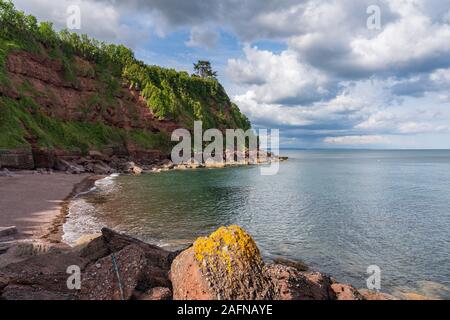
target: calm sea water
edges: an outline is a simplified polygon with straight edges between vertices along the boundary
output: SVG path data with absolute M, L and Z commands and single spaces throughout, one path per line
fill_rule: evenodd
M 291 159 L 281 165 L 279 174 L 275 176 L 260 176 L 260 167 L 249 167 L 211 170 L 182 171 L 132 177 L 124 176 L 102 180 L 94 191 L 80 197 L 73 203 L 70 216 L 65 227 L 67 241 L 72 242 L 83 233 L 97 232 L 101 226 L 108 226 L 160 245 L 174 247 L 191 242 L 199 236 L 207 235 L 220 226 L 235 224 L 242 226 L 253 236 L 266 259 L 281 257 L 303 261 L 314 269 L 328 273 L 340 281 L 350 283 L 359 288 L 366 287 L 367 266 L 376 265 L 382 269 L 382 290 L 391 293 L 402 291 L 449 298 L 450 276 L 450 151 L 284 151 Z

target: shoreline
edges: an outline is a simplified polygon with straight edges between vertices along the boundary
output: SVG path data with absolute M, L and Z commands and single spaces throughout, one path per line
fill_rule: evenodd
M 64 173 L 56 172 L 26 171 L 11 171 L 7 176 L 0 176 L 0 228 L 5 228 L 13 230 L 12 232 L 0 234 L 0 268 L 15 263 L 25 260 L 33 256 L 48 252 L 52 250 L 67 249 L 71 247 L 62 241 L 63 232 L 62 227 L 66 220 L 68 204 L 75 194 L 80 190 L 94 183 L 96 179 L 91 175 L 86 174 L 80 175 L 69 175 Z
M 14 240 L 43 240 L 46 236 L 54 231 L 57 224 L 55 220 L 62 219 L 62 210 L 73 194 L 90 179 L 91 175 L 86 174 L 80 175 L 69 175 L 57 172 L 49 174 L 43 174 L 36 171 L 15 171 L 9 176 L 0 178 L 0 227 L 7 227 L 16 226 L 17 232 L 9 236 L 9 239 L 14 238 Z
M 50 244 L 61 244 L 68 245 L 63 241 L 63 237 L 64 233 L 63 227 L 66 222 L 68 217 L 70 204 L 73 199 L 82 193 L 88 191 L 94 187 L 96 182 L 101 179 L 105 178 L 105 176 L 94 175 L 90 175 L 85 177 L 82 181 L 73 185 L 73 188 L 70 194 L 68 194 L 61 204 L 60 209 L 60 214 L 55 217 L 54 218 L 45 235 L 42 236 L 41 239 L 46 241 Z
M 68 245 L 63 240 L 63 225 L 67 220 L 70 203 L 77 195 L 88 191 L 95 186 L 96 182 L 109 176 L 111 174 L 101 173 L 91 173 L 79 171 L 56 171 L 43 169 L 29 170 L 18 170 L 10 171 L 6 169 L 4 171 L 0 170 L 5 175 L 0 175 L 0 180 L 6 180 L 0 188 L 0 227 L 17 227 L 17 233 L 4 239 L 0 238 L 0 245 L 6 241 L 40 241 L 46 245 Z M 133 176 L 156 174 L 173 171 L 180 171 L 202 169 L 221 169 L 242 166 L 260 165 L 264 163 L 257 164 L 239 163 L 232 165 L 210 163 L 202 165 L 190 164 L 175 165 L 171 161 L 167 160 L 155 165 L 144 169 L 130 161 L 128 168 L 118 173 Z M 30 197 L 26 196 L 33 193 L 33 188 L 39 189 L 38 196 Z M 45 208 L 44 202 L 52 202 L 51 208 Z M 21 210 L 16 208 L 19 203 L 27 208 Z M 288 158 L 278 157 L 278 161 L 284 161 Z M 18 201 L 8 200 L 14 195 Z M 36 213 L 35 207 L 41 208 L 40 212 Z M 39 215 L 39 219 L 33 220 L 34 215 Z M 44 216 L 44 222 L 42 222 L 41 216 Z
M 62 173 L 54 173 L 53 177 L 66 177 L 69 179 L 64 179 L 67 187 L 71 187 L 72 189 L 66 196 L 59 199 L 58 209 L 58 214 L 54 215 L 42 234 L 35 234 L 31 235 L 21 234 L 24 238 L 17 239 L 20 241 L 36 241 L 51 248 L 55 248 L 65 250 L 69 250 L 73 249 L 71 246 L 63 241 L 63 236 L 64 232 L 63 227 L 67 219 L 69 212 L 69 207 L 72 200 L 79 195 L 92 189 L 95 185 L 96 181 L 103 179 L 108 176 L 91 174 L 77 175 L 69 175 Z M 40 175 L 36 172 L 22 171 L 16 171 L 13 178 L 20 179 L 32 179 L 38 176 L 47 176 L 45 175 Z M 279 259 L 279 261 L 272 261 L 281 265 L 293 266 L 292 263 L 298 262 Z M 430 299 L 427 297 L 415 294 L 407 298 L 426 299 Z M 309 268 L 299 262 L 295 268 L 298 269 L 304 268 L 306 272 Z M 47 179 L 42 179 L 46 181 L 46 188 L 52 189 L 51 184 L 55 182 L 48 183 Z M 19 260 L 11 260 L 10 262 L 17 263 L 15 262 L 26 260 L 26 257 Z M 4 195 L 0 193 L 0 204 Z M 2 216 L 0 216 L 0 227 L 2 220 Z M 0 258 L 0 267 L 2 267 L 2 262 Z M 147 175 L 152 173 L 143 173 Z M 7 178 L 0 178 L 1 179 L 9 179 Z M 2 238 L 0 238 L 1 245 Z

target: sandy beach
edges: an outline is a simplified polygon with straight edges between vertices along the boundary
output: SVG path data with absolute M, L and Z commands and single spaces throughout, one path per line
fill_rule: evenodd
M 55 228 L 58 218 L 61 218 L 61 210 L 66 199 L 78 189 L 82 189 L 89 175 L 85 174 L 81 175 L 69 175 L 64 173 L 42 174 L 38 174 L 31 172 L 19 172 L 10 177 L 0 177 L 0 227 L 16 226 L 19 232 L 15 237 L 17 239 L 36 239 L 45 236 Z

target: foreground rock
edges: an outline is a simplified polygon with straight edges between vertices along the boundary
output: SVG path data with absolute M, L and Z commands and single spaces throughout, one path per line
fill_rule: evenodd
M 8 265 L 0 269 L 0 299 L 13 300 L 118 300 L 123 298 L 120 292 L 122 288 L 124 299 L 155 299 L 159 298 L 166 299 L 171 289 L 171 285 L 168 275 L 171 264 L 176 254 L 164 250 L 108 229 L 103 229 L 101 236 L 96 238 L 86 245 L 73 249 L 58 249 L 50 248 L 41 254 L 37 253 L 32 257 L 22 261 Z M 81 291 L 70 290 L 67 285 L 68 274 L 66 269 L 70 266 L 78 266 L 82 274 Z
M 341 284 L 334 284 L 333 283 L 332 288 L 338 300 L 350 301 L 365 300 L 365 299 L 361 293 L 353 287 L 349 285 Z
M 365 300 L 364 296 L 351 286 L 337 283 L 330 277 L 317 272 L 309 272 L 304 263 L 278 259 L 272 264 L 264 264 L 254 240 L 243 230 L 235 225 L 227 228 L 221 228 L 208 237 L 198 239 L 191 248 L 181 253 L 173 262 L 170 275 L 173 288 L 173 298 L 177 300 L 314 300 Z
M 393 300 L 400 300 L 400 299 L 394 296 L 388 294 L 375 291 L 371 291 L 367 289 L 362 289 L 358 291 L 362 296 L 364 300 L 373 300 L 380 301 Z
M 154 246 L 124 235 L 120 235 L 109 229 L 102 229 L 102 236 L 95 239 L 80 251 L 80 256 L 94 262 L 85 271 L 85 278 L 83 282 L 83 287 L 78 298 L 84 300 L 116 300 L 121 299 L 119 281 L 115 267 L 113 263 L 114 258 L 119 273 L 125 300 L 141 296 L 153 288 L 160 287 L 172 288 L 168 275 L 170 268 L 172 262 L 177 253 L 172 253 Z
M 176 258 L 172 265 L 171 272 L 171 277 L 173 288 L 173 297 L 177 300 L 265 300 L 274 298 L 274 286 L 264 271 L 264 265 L 258 249 L 252 238 L 240 228 L 236 226 L 221 228 L 207 238 L 200 238 L 195 242 L 193 247 L 185 251 Z
M 155 301 L 159 301 L 172 300 L 172 292 L 169 288 L 165 287 L 157 287 L 151 289 L 144 293 L 141 293 L 134 296 L 138 300 Z
M 136 245 L 131 245 L 112 255 L 99 260 L 95 264 L 91 264 L 84 272 L 83 283 L 79 297 L 81 300 L 122 300 L 120 299 L 130 300 L 141 279 L 146 278 L 146 272 L 148 267 L 148 263 L 145 257 L 145 251 Z M 119 269 L 119 274 L 115 271 Z
M 253 239 L 243 230 L 236 226 L 221 228 L 206 238 L 199 238 L 192 247 L 182 252 L 169 252 L 160 248 L 105 228 L 100 235 L 83 237 L 75 248 L 69 248 L 62 245 L 54 246 L 37 242 L 25 242 L 16 244 L 4 254 L 0 253 L 0 300 L 169 300 L 173 299 L 180 300 L 394 300 L 394 297 L 381 293 L 364 290 L 357 290 L 351 286 L 338 283 L 328 276 L 317 272 L 309 272 L 303 263 L 281 260 L 276 260 L 284 264 L 265 264 Z M 69 277 L 68 270 L 69 266 L 78 266 L 81 272 L 81 290 L 72 290 L 68 288 L 67 281 Z M 7 260 L 14 261 L 1 268 L 2 257 L 9 256 Z
M 266 272 L 274 283 L 276 300 L 336 300 L 337 298 L 335 293 L 332 288 L 333 282 L 330 277 L 317 273 L 305 273 L 295 268 L 277 264 L 266 266 Z
M 6 284 L 0 293 L 0 299 L 11 300 L 70 300 L 75 298 L 74 292 L 67 289 L 66 281 L 68 276 L 66 272 L 68 266 L 77 265 L 83 268 L 89 262 L 72 253 L 50 252 L 45 254 L 39 255 L 20 262 L 11 264 L 0 270 L 0 273 L 7 279 Z
M 6 237 L 10 236 L 15 235 L 18 233 L 18 229 L 14 226 L 10 226 L 12 227 L 0 227 L 0 238 L 2 237 Z

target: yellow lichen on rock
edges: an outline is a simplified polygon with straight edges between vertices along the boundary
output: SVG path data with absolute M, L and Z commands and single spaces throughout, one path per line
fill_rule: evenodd
M 210 268 L 216 271 L 225 265 L 229 275 L 233 274 L 233 263 L 241 263 L 245 262 L 249 264 L 260 264 L 262 261 L 259 250 L 253 239 L 241 228 L 237 226 L 232 226 L 228 227 L 222 227 L 208 237 L 204 238 L 199 238 L 194 244 L 194 250 L 197 261 L 202 265 L 208 264 Z
M 174 298 L 179 299 L 195 299 L 242 300 L 269 300 L 273 298 L 275 293 L 273 284 L 264 271 L 264 263 L 257 246 L 251 236 L 238 226 L 221 227 L 208 237 L 200 238 L 196 241 L 193 246 L 177 257 L 172 265 L 171 277 L 174 290 Z M 183 274 L 181 270 L 189 270 L 187 276 Z

